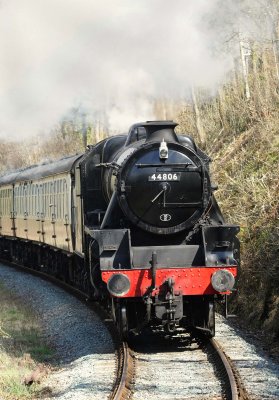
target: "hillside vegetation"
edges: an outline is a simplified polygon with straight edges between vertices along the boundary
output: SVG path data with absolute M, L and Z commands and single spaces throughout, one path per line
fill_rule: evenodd
M 214 181 L 219 187 L 216 196 L 228 222 L 239 224 L 241 228 L 239 236 L 241 243 L 241 269 L 238 286 L 238 292 L 232 305 L 236 313 L 246 325 L 261 331 L 272 345 L 275 350 L 279 351 L 278 343 L 279 339 L 279 106 L 279 83 L 277 75 L 274 54 L 272 46 L 260 49 L 255 47 L 246 63 L 254 64 L 247 78 L 250 94 L 249 99 L 245 90 L 245 81 L 237 70 L 237 79 L 224 86 L 214 98 L 209 100 L 203 91 L 196 90 L 196 109 L 187 107 L 181 112 L 178 119 L 181 131 L 196 132 L 196 138 L 212 157 L 212 170 Z M 205 140 L 202 144 L 199 129 L 203 130 Z

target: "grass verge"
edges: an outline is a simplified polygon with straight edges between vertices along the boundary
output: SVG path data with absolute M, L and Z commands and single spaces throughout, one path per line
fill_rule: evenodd
M 24 378 L 32 373 L 39 365 L 46 371 L 48 363 L 54 358 L 54 352 L 45 342 L 42 336 L 42 332 L 38 318 L 29 308 L 0 282 L 0 385 L 0 399 L 6 400 L 31 399 L 38 398 L 40 390 L 40 385 L 35 383 L 29 386 L 24 385 Z

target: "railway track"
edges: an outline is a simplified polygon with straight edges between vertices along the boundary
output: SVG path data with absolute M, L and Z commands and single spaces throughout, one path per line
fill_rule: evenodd
M 237 371 L 231 360 L 227 356 L 220 345 L 216 340 L 212 338 L 208 341 L 208 346 L 212 348 L 213 352 L 213 357 L 215 358 L 219 374 L 222 378 L 225 388 L 225 399 L 232 400 L 250 400 L 248 395 Z
M 134 359 L 132 355 L 132 352 L 127 342 L 119 343 L 118 352 L 118 367 L 114 386 L 113 391 L 110 397 L 110 400 L 121 400 L 130 399 L 132 394 L 132 387 L 134 379 L 135 370 L 135 366 Z
M 209 339 L 199 336 L 197 338 L 183 339 L 183 341 L 175 340 L 172 344 L 167 342 L 136 346 L 135 354 L 136 364 L 136 368 L 133 400 L 151 399 L 153 400 L 170 399 L 191 399 L 203 400 L 207 399 L 230 400 L 248 400 L 249 398 L 233 364 L 225 354 L 220 345 L 213 339 Z
M 216 340 L 212 339 L 200 339 L 201 348 L 205 349 L 211 359 L 221 384 L 221 392 L 220 399 L 233 400 L 249 400 L 249 398 L 242 383 L 238 373 L 230 359 L 226 355 Z M 110 400 L 122 400 L 131 399 L 133 396 L 133 386 L 136 374 L 135 365 L 135 360 L 132 349 L 131 351 L 127 342 L 123 342 L 119 344 L 118 353 L 118 367 L 116 380 Z M 192 398 L 192 394 L 183 393 L 183 399 Z M 187 363 L 187 359 L 185 359 L 185 366 Z M 166 392 L 163 396 L 167 396 Z
M 225 354 L 222 348 L 215 339 L 205 340 L 201 337 L 181 340 L 177 338 L 169 339 L 163 343 L 158 340 L 158 335 L 154 335 L 153 338 L 145 337 L 143 346 L 133 341 L 130 348 L 127 342 L 120 342 L 118 334 L 112 321 L 100 306 L 99 314 L 109 330 L 115 342 L 117 356 L 113 388 L 109 396 L 109 400 L 120 400 L 131 399 L 135 400 L 178 399 L 219 400 L 223 399 L 240 400 L 248 400 L 249 398 L 234 364 Z M 34 273 L 57 283 L 83 300 L 87 299 L 82 293 L 52 278 L 36 272 Z M 25 271 L 34 272 L 28 268 L 24 268 Z M 272 399 L 276 397 L 261 397 Z

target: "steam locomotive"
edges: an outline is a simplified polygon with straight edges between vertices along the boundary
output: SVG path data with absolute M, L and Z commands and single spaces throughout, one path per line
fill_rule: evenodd
M 8 260 L 50 274 L 72 285 L 86 293 L 92 298 L 109 303 L 113 317 L 123 335 L 138 333 L 146 326 L 153 326 L 171 333 L 176 332 L 179 327 L 187 330 L 198 329 L 213 337 L 215 330 L 215 300 L 226 297 L 233 290 L 239 261 L 238 225 L 226 225 L 213 193 L 216 188 L 211 182 L 209 174 L 209 157 L 198 148 L 190 136 L 175 134 L 176 123 L 169 121 L 150 121 L 133 125 L 127 134 L 110 137 L 88 148 L 85 153 L 47 164 L 37 165 L 5 175 L 0 178 L 0 258 Z

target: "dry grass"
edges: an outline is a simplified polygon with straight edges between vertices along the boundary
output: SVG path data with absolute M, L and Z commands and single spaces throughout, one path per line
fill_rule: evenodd
M 27 386 L 23 384 L 24 377 L 31 374 L 40 362 L 49 362 L 55 353 L 44 343 L 39 322 L 36 316 L 7 290 L 4 286 L 0 284 L 0 300 L 1 304 L 0 315 L 0 398 L 7 400 L 29 399 L 36 398 L 39 394 L 40 388 L 38 384 Z
M 253 54 L 253 66 L 249 78 L 251 97 L 249 101 L 244 97 L 243 83 L 240 77 L 223 87 L 215 98 L 211 98 L 201 90 L 198 97 L 202 123 L 207 135 L 206 150 L 213 159 L 212 171 L 215 183 L 219 186 L 216 196 L 227 221 L 241 225 L 239 237 L 241 241 L 241 268 L 239 276 L 238 293 L 235 298 L 233 307 L 239 316 L 249 327 L 262 330 L 271 343 L 279 348 L 279 266 L 278 262 L 279 248 L 279 116 L 278 108 L 279 102 L 279 85 L 272 62 L 263 64 L 262 59 L 271 60 L 266 49 Z M 194 112 L 188 106 L 180 113 L 181 132 L 195 132 Z
M 219 154 L 214 166 L 214 175 L 221 189 L 216 195 L 229 221 L 237 222 L 241 227 L 240 237 L 242 245 L 242 261 L 238 295 L 235 307 L 239 315 L 251 326 L 265 330 L 272 340 L 278 340 L 279 324 L 279 311 L 278 307 L 279 295 L 278 289 L 279 283 L 278 255 L 279 247 L 279 178 L 278 174 L 279 168 L 279 145 L 276 118 L 253 128 L 239 137 L 239 139 L 229 145 Z

